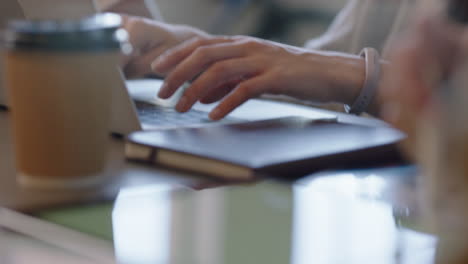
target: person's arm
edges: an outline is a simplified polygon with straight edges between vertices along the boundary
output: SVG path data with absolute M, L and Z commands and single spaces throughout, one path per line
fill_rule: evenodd
M 423 188 L 423 198 L 431 215 L 438 241 L 435 263 L 468 263 L 468 225 L 466 219 L 468 215 L 468 169 L 466 165 L 467 139 L 468 132 L 465 119 L 468 102 L 468 96 L 466 90 L 468 66 L 468 29 L 464 26 L 449 21 L 443 16 L 436 15 L 424 19 L 405 36 L 394 49 L 392 59 L 393 65 L 386 78 L 381 100 L 384 106 L 383 117 L 408 135 L 407 140 L 402 145 L 406 154 L 420 165 L 424 174 L 420 178 Z
M 364 59 L 358 56 L 345 53 L 316 51 L 287 46 L 281 44 L 243 36 L 239 36 L 231 38 L 209 36 L 208 34 L 183 34 L 200 37 L 190 50 L 185 53 L 186 57 L 175 62 L 167 59 L 170 53 L 182 47 L 172 49 L 169 44 L 150 52 L 144 51 L 147 55 L 136 63 L 137 67 L 131 66 L 126 67 L 126 72 L 139 76 L 144 71 L 148 74 L 149 64 L 161 54 L 168 54 L 154 63 L 154 69 L 158 74 L 166 76 L 166 85 L 160 95 L 163 97 L 170 96 L 181 83 L 192 80 L 197 76 L 205 76 L 198 79 L 186 93 L 187 104 L 181 102 L 177 109 L 185 112 L 195 101 L 210 102 L 223 99 L 218 113 L 211 116 L 215 118 L 221 118 L 246 100 L 261 94 L 281 94 L 291 96 L 303 100 L 318 102 L 337 102 L 349 105 L 353 104 L 361 91 L 366 74 Z M 376 17 L 379 9 L 373 1 L 353 0 L 348 5 L 341 13 L 330 30 L 335 29 L 337 33 L 344 32 L 346 36 L 359 35 L 361 24 L 356 19 L 359 15 L 356 11 L 374 10 L 365 17 Z M 238 66 L 244 72 L 240 72 L 232 67 L 224 70 L 223 75 L 217 74 L 219 67 L 227 67 L 228 62 L 233 63 L 233 58 L 216 57 L 216 53 L 222 52 L 224 46 L 229 46 L 238 52 L 234 57 L 238 59 L 243 58 L 237 62 L 247 63 L 251 65 Z M 264 76 L 267 71 L 272 74 L 262 78 L 263 88 L 245 82 L 253 77 L 260 77 L 258 71 Z M 366 111 L 378 115 L 379 105 L 374 99 Z M 356 21 L 351 23 L 352 27 L 343 31 L 339 27 L 349 25 L 348 20 L 353 17 Z M 167 36 L 178 34 L 179 28 L 169 28 Z M 171 45 L 181 43 L 191 37 L 187 37 L 180 41 L 168 41 Z M 388 67 L 387 63 L 382 63 L 382 76 Z M 211 54 L 198 59 L 200 51 Z M 186 58 L 187 62 L 176 68 L 174 64 L 181 63 Z M 190 32 L 195 32 L 194 28 L 184 28 Z M 191 66 L 189 61 L 200 60 Z M 145 31 L 134 27 L 133 31 Z M 251 52 L 241 54 L 243 49 Z M 229 80 L 223 82 L 219 76 Z M 242 96 L 236 95 L 239 90 Z M 391 28 L 390 22 L 386 29 Z M 282 60 L 284 65 L 278 65 Z M 272 51 L 282 51 L 277 53 Z M 163 64 L 173 64 L 168 66 Z
M 123 28 L 129 33 L 129 41 L 133 48 L 132 52 L 124 57 L 122 61 L 122 67 L 127 78 L 135 78 L 144 76 L 148 74 L 152 74 L 151 63 L 162 54 L 168 50 L 182 43 L 187 40 L 195 37 L 202 38 L 207 38 L 211 36 L 204 31 L 185 25 L 175 25 L 144 18 L 140 17 L 128 16 L 123 15 Z
M 226 37 L 212 36 L 205 32 L 188 26 L 172 25 L 134 17 L 127 17 L 124 24 L 130 35 L 130 41 L 134 47 L 132 55 L 125 58 L 123 65 L 127 77 L 139 77 L 153 72 L 166 77 L 165 86 L 161 90 L 160 97 L 169 97 L 184 82 L 193 81 L 191 87 L 185 91 L 185 95 L 177 107 L 178 111 L 186 111 L 197 101 L 208 103 L 222 100 L 217 110 L 210 115 L 214 119 L 219 119 L 250 98 L 263 94 L 282 94 L 306 100 L 324 102 L 337 102 L 352 104 L 360 91 L 365 77 L 365 68 L 364 61 L 360 56 L 334 52 L 320 52 L 245 36 Z
M 229 107 L 225 108 L 221 105 L 221 117 L 245 100 L 263 93 L 281 94 L 294 97 L 303 101 L 336 102 L 352 105 L 361 92 L 366 72 L 363 58 L 345 53 L 336 53 L 317 51 L 321 49 L 347 51 L 356 54 L 365 47 L 373 47 L 381 51 L 393 31 L 397 31 L 400 22 L 398 17 L 404 17 L 407 7 L 407 1 L 392 1 L 383 3 L 374 1 L 362 0 L 351 0 L 336 18 L 326 34 L 319 38 L 309 42 L 306 47 L 311 50 L 300 50 L 301 56 L 290 56 L 292 64 L 281 67 L 275 64 L 275 60 L 284 59 L 288 53 L 288 49 L 283 49 L 284 53 L 268 55 L 269 59 L 263 69 L 259 61 L 253 62 L 253 54 L 248 55 L 250 62 L 258 67 L 257 71 L 262 71 L 276 67 L 278 79 L 272 77 L 265 81 L 265 88 L 257 88 L 245 89 L 243 98 L 238 97 L 236 102 L 232 101 L 235 97 L 227 98 Z M 221 87 L 211 87 L 201 81 L 195 86 L 205 86 L 204 91 L 200 88 L 191 88 L 187 95 L 194 98 L 190 99 L 187 107 L 179 105 L 178 110 L 185 111 L 194 101 L 212 102 L 216 99 L 220 99 L 234 91 L 241 82 L 245 83 L 246 75 L 234 77 L 236 71 L 231 71 L 228 78 L 241 79 L 229 81 L 226 85 L 215 83 Z M 180 78 L 192 78 L 196 76 L 183 76 L 181 67 L 171 69 L 177 73 L 172 73 L 163 68 L 161 74 L 167 74 L 168 95 L 162 92 L 160 96 L 170 95 L 180 82 L 190 80 Z M 257 45 L 257 58 L 265 54 L 267 50 L 279 44 L 246 37 L 237 37 Z M 216 53 L 217 40 L 205 42 L 201 41 L 192 51 L 203 50 L 211 50 Z M 378 116 L 380 109 L 378 102 L 374 99 L 365 111 Z M 212 58 L 206 61 L 199 62 L 207 64 L 221 64 L 226 58 Z M 217 95 L 211 95 L 211 98 L 202 98 L 203 94 L 194 95 L 193 93 L 210 93 L 209 90 L 216 91 Z M 388 67 L 388 63 L 382 60 L 381 71 L 380 75 L 384 75 Z M 297 74 L 293 76 L 282 76 L 281 71 L 290 72 L 294 70 Z M 227 44 L 242 49 L 241 40 Z M 204 73 L 205 79 L 210 79 L 209 73 Z M 381 87 L 380 83 L 375 89 L 377 94 Z M 194 55 L 186 59 L 197 59 Z M 212 80 L 211 82 L 218 82 L 221 80 Z M 182 67 L 187 67 L 188 62 Z M 297 63 L 292 62 L 297 59 Z M 281 83 L 282 87 L 278 87 Z
M 465 59 L 467 49 L 462 47 L 468 45 L 465 29 L 449 23 L 438 15 L 429 19 L 425 18 L 418 23 L 395 43 L 391 57 L 392 66 L 384 76 L 379 100 L 382 105 L 382 114 L 383 118 L 408 134 L 407 150 L 412 153 L 415 148 L 420 117 L 428 115 L 432 111 L 438 109 L 438 103 L 440 99 L 438 91 L 444 81 L 448 80 L 452 71 L 460 61 Z M 414 156 L 415 152 L 410 154 Z
M 221 99 L 220 103 L 209 116 L 213 119 L 220 119 L 250 98 L 256 97 L 263 93 L 281 94 L 312 101 L 329 102 L 335 101 L 347 104 L 351 104 L 357 96 L 364 82 L 365 72 L 364 60 L 359 56 L 333 52 L 320 52 L 286 45 L 255 38 L 242 36 L 232 37 L 214 37 L 194 39 L 170 50 L 158 58 L 153 64 L 153 70 L 160 75 L 166 76 L 165 83 L 158 95 L 163 98 L 169 98 L 183 82 L 194 80 L 191 85 L 185 92 L 176 107 L 178 111 L 184 112 L 191 108 L 195 102 L 211 103 Z

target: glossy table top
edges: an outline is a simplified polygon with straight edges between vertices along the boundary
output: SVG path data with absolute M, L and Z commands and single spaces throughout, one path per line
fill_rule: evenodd
M 100 252 L 98 260 L 79 250 L 68 250 L 59 243 L 49 244 L 13 234 L 0 229 L 0 243 L 9 247 L 0 246 L 0 260 L 7 264 L 21 264 L 37 257 L 52 263 L 115 263 L 147 263 L 175 264 L 182 263 L 290 263 L 295 264 L 318 263 L 405 263 L 412 264 L 433 263 L 437 240 L 434 236 L 427 216 L 423 214 L 417 170 L 413 167 L 388 168 L 329 172 L 313 175 L 292 185 L 273 181 L 265 181 L 239 186 L 199 186 L 195 189 L 176 184 L 156 184 L 121 189 L 114 203 L 99 206 L 105 213 L 101 214 L 108 226 L 103 226 L 112 233 Z M 81 221 L 89 220 L 90 209 L 80 209 Z M 88 247 L 75 239 L 82 249 Z M 93 220 L 89 225 L 97 224 Z
M 158 185 L 121 190 L 115 203 L 112 217 L 115 252 L 118 260 L 122 263 L 288 263 L 296 264 L 320 263 L 431 263 L 434 257 L 436 241 L 418 203 L 418 188 L 415 169 L 411 167 L 323 173 L 312 176 L 293 185 L 267 181 L 245 186 L 227 186 L 196 190 L 165 185 Z
M 189 175 L 178 173 L 172 171 L 160 169 L 155 173 L 156 169 L 149 167 L 125 162 L 124 151 L 124 141 L 120 138 L 109 137 L 109 149 L 106 169 L 103 173 L 103 184 L 95 188 L 70 190 L 37 190 L 24 188 L 17 184 L 14 156 L 14 151 L 10 126 L 10 120 L 8 112 L 0 109 L 0 206 L 22 211 L 34 211 L 39 209 L 78 203 L 86 203 L 100 201 L 110 201 L 114 199 L 120 189 L 124 187 L 137 186 L 158 183 L 169 183 L 174 182 L 190 185 L 195 179 Z
M 138 186 L 157 183 L 179 183 L 189 185 L 205 180 L 202 178 L 192 175 L 158 168 L 154 168 L 124 161 L 124 141 L 120 138 L 109 137 L 110 145 L 107 162 L 107 168 L 103 173 L 103 184 L 91 189 L 42 191 L 23 188 L 16 183 L 15 175 L 14 152 L 12 136 L 10 128 L 10 117 L 7 111 L 0 109 L 0 206 L 22 211 L 33 211 L 38 209 L 64 205 L 74 203 L 81 203 L 101 201 L 109 201 L 114 199 L 121 188 L 132 186 Z M 355 116 L 317 109 L 311 111 L 316 111 L 338 116 L 340 122 L 349 122 L 373 125 L 381 125 L 382 122 L 374 119 L 360 118 Z M 300 111 L 304 112 L 303 107 Z
M 3 183 L 0 187 L 0 205 L 24 211 L 35 210 L 47 206 L 105 201 L 113 208 L 109 222 L 116 259 L 118 263 L 159 263 L 164 264 L 193 263 L 291 263 L 295 264 L 310 263 L 430 263 L 434 257 L 436 239 L 431 233 L 431 227 L 421 208 L 424 202 L 419 198 L 420 190 L 414 168 L 378 169 L 356 171 L 326 172 L 314 175 L 293 184 L 265 181 L 239 186 L 212 186 L 205 181 L 171 171 L 150 168 L 124 162 L 123 140 L 110 138 L 111 146 L 106 174 L 110 177 L 109 185 L 95 190 L 44 192 L 23 189 L 16 185 L 14 178 L 14 162 L 7 112 L 0 112 L 0 171 Z

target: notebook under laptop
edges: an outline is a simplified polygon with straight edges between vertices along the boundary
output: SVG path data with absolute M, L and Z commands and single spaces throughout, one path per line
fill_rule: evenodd
M 138 80 L 126 81 L 120 69 L 116 67 L 115 74 L 110 81 L 113 88 L 111 132 L 124 135 L 137 130 L 167 127 L 205 124 L 211 122 L 208 117 L 208 113 L 215 105 L 208 105 L 196 104 L 190 112 L 181 114 L 175 111 L 173 106 L 183 89 L 179 89 L 178 93 L 173 97 L 167 100 L 158 99 L 156 95 L 162 83 L 162 80 Z M 86 16 L 97 12 L 94 0 L 3 0 L 0 4 L 0 22 L 3 27 L 8 19 L 26 18 L 31 19 L 62 19 Z M 255 120 L 292 115 L 300 115 L 312 118 L 334 118 L 335 116 L 306 107 L 301 107 L 290 104 L 270 101 L 256 100 L 251 100 L 226 117 L 222 122 L 234 122 L 242 120 Z M 8 107 L 8 102 L 4 87 L 2 87 L 3 81 L 0 77 L 0 104 Z M 0 76 L 2 75 L 2 66 L 0 66 Z

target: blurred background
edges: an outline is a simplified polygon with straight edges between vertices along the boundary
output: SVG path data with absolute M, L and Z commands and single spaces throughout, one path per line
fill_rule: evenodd
M 338 11 L 345 5 L 348 0 L 149 0 L 157 2 L 162 16 L 166 22 L 191 25 L 205 30 L 211 33 L 222 34 L 238 34 L 255 36 L 290 44 L 302 46 L 306 40 L 319 35 L 325 31 L 327 27 Z

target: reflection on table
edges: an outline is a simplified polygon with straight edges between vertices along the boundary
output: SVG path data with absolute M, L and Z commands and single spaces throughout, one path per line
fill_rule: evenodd
M 382 263 L 430 263 L 434 257 L 436 238 L 430 234 L 430 226 L 426 222 L 417 199 L 418 189 L 415 179 L 417 171 L 412 166 L 377 170 L 325 173 L 306 179 L 291 186 L 275 182 L 265 182 L 243 186 L 230 186 L 199 190 L 160 185 L 122 190 L 118 196 L 113 213 L 114 243 L 117 257 L 121 263 L 204 263 L 289 263 L 298 264 L 315 263 Z

